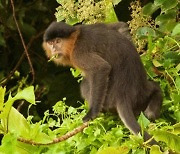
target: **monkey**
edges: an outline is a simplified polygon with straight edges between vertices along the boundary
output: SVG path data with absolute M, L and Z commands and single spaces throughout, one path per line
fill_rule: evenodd
M 130 33 L 129 35 L 127 25 L 121 22 L 113 24 L 106 24 L 100 23 L 88 25 L 80 25 L 72 26 L 62 22 L 52 22 L 46 30 L 43 37 L 43 47 L 47 56 L 50 58 L 56 55 L 56 57 L 52 60 L 58 65 L 70 66 L 81 70 L 83 75 L 83 79 L 80 85 L 81 96 L 88 101 L 89 109 L 87 113 L 83 118 L 83 122 L 91 120 L 97 117 L 100 112 L 113 111 L 117 112 L 120 118 L 124 124 L 132 133 L 136 135 L 141 132 L 141 128 L 135 119 L 142 111 L 149 119 L 156 120 L 160 115 L 160 111 L 162 104 L 162 93 L 160 87 L 156 82 L 148 80 L 146 72 L 138 53 L 130 38 Z M 152 137 L 147 132 L 143 132 L 145 141 Z M 152 140 L 149 144 L 156 144 L 156 141 Z

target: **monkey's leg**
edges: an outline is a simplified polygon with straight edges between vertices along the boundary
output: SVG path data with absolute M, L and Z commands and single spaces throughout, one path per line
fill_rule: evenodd
M 140 125 L 138 123 L 136 120 L 136 119 L 130 106 L 128 106 L 128 103 L 131 104 L 130 102 L 118 102 L 117 107 L 117 111 L 119 115 L 119 116 L 124 124 L 133 134 L 138 135 L 136 134 L 140 133 L 142 134 Z M 144 136 L 144 140 L 146 141 L 152 137 L 146 132 L 143 132 Z M 154 140 L 153 139 L 150 143 L 151 145 L 156 144 L 158 143 Z
M 81 96 L 89 102 L 90 100 L 90 86 L 88 80 L 84 78 L 81 82 L 80 86 Z
M 157 119 L 160 115 L 160 111 L 162 104 L 162 95 L 161 90 L 159 86 L 159 85 L 152 81 L 149 81 L 150 85 L 151 83 L 152 89 L 153 89 L 151 95 L 150 93 L 148 105 L 144 113 L 145 113 L 145 114 L 148 118 L 153 120 Z
M 89 84 L 90 90 L 89 94 L 90 96 L 88 99 L 90 107 L 88 112 L 84 118 L 83 119 L 84 123 L 85 122 L 96 117 L 99 113 L 101 110 L 104 103 L 107 91 L 108 85 L 109 76 L 111 69 L 111 67 L 108 62 L 98 55 L 94 53 L 86 53 L 85 57 L 82 58 L 87 60 L 85 61 L 81 61 L 80 60 L 79 65 L 83 67 L 82 70 L 84 70 L 85 74 L 85 78 L 87 79 Z

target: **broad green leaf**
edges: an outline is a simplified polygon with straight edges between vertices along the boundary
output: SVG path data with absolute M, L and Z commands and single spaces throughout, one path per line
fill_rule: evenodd
M 177 6 L 178 2 L 178 0 L 164 0 L 164 2 L 161 8 L 163 10 L 161 11 L 165 11 L 164 12 L 173 8 Z
M 177 72 L 180 71 L 180 63 L 176 66 Z
M 29 87 L 28 87 L 17 93 L 17 95 L 13 98 L 15 99 L 13 100 L 24 99 L 30 103 L 35 104 L 35 101 L 34 88 L 35 87 L 31 86 Z
M 27 122 L 27 121 L 22 114 L 17 111 L 14 107 L 12 107 L 9 114 L 8 121 L 8 131 L 10 132 L 14 132 L 19 135 L 21 136 L 25 136 L 24 137 L 28 135 L 29 133 L 30 128 L 28 123 Z
M 4 99 L 6 88 L 0 87 L 0 111 L 3 109 Z
M 174 28 L 172 32 L 172 36 L 174 36 L 178 34 L 180 34 L 180 23 L 178 24 L 174 27 Z
M 180 77 L 178 76 L 177 75 L 175 82 L 178 89 L 180 90 Z
M 164 11 L 164 12 L 173 8 L 177 6 L 178 2 L 178 0 L 155 0 L 154 3 L 156 6 L 161 6 L 162 11 Z
M 4 119 L 4 118 L 7 118 L 8 115 L 10 111 L 10 110 L 15 100 L 11 97 L 11 94 L 9 96 L 8 100 L 6 101 L 6 103 L 5 103 L 5 107 L 3 108 L 3 112 L 1 112 L 1 114 L 0 114 L 0 118 Z M 7 119 L 6 120 L 7 120 Z
M 174 114 L 176 118 L 177 121 L 180 122 L 180 111 L 176 111 Z M 179 100 L 179 102 L 180 102 L 180 101 Z
M 17 140 L 12 134 L 9 133 L 7 134 L 3 137 L 1 146 L 0 147 L 0 154 L 14 154 L 14 150 L 16 146 Z
M 46 134 L 42 132 L 42 127 L 41 122 L 38 122 L 38 123 L 31 125 L 31 127 L 28 135 L 26 135 L 26 137 L 33 140 L 34 141 L 41 143 L 48 143 L 52 141 L 52 139 Z
M 45 143 L 43 144 L 47 143 L 50 143 L 52 140 L 48 135 L 42 132 L 39 132 L 34 139 L 34 141 L 38 142 L 39 143 Z
M 105 21 L 107 23 L 117 22 L 118 20 L 118 19 L 114 10 L 112 2 L 108 0 L 106 0 L 106 4 L 105 15 L 106 16 Z
M 153 3 L 149 3 L 143 7 L 143 14 L 145 15 L 149 15 L 149 16 L 153 14 L 159 7 L 153 4 Z
M 163 154 L 163 152 L 161 152 L 160 147 L 157 145 L 153 145 L 150 150 L 150 154 Z
M 127 147 L 122 147 L 124 146 L 120 147 L 108 147 L 96 153 L 99 154 L 128 154 L 129 150 Z
M 166 143 L 167 145 L 168 146 L 172 149 L 176 151 L 176 152 L 180 152 L 180 137 L 176 135 L 166 131 L 156 130 L 158 131 L 154 131 L 153 133 L 155 140 L 160 141 L 162 141 Z
M 5 108 L 4 106 L 3 111 L 0 115 L 0 118 L 2 118 L 2 123 L 5 130 L 6 132 L 7 130 L 6 131 L 7 127 L 7 119 L 13 104 L 16 100 L 20 99 L 24 99 L 29 102 L 35 104 L 35 101 L 34 90 L 33 86 L 29 86 L 31 87 L 26 88 L 23 90 L 17 93 L 18 94 L 14 97 L 10 96 L 12 95 L 10 94 L 8 99 L 5 104 Z
M 155 32 L 152 28 L 148 27 L 141 27 L 140 29 L 139 27 L 136 33 L 136 35 L 140 38 L 147 38 L 149 35 L 153 37 L 156 37 L 156 33 Z
M 121 2 L 123 0 L 112 0 L 112 2 L 114 6 Z
M 173 124 L 174 130 L 173 132 L 176 134 L 180 134 L 180 122 L 178 123 L 174 125 Z
M 173 29 L 176 24 L 176 22 L 173 18 L 172 20 L 166 20 L 159 23 L 159 28 L 157 29 L 163 33 L 166 33 L 170 35 Z
M 142 128 L 146 128 L 150 123 L 150 121 L 146 118 L 142 112 L 141 113 L 138 119 L 138 123 L 140 124 Z
M 172 10 L 168 11 L 166 14 L 162 14 L 158 16 L 155 20 L 156 25 L 162 25 L 166 20 L 166 22 L 170 22 L 175 21 L 177 14 L 176 10 Z
M 155 67 L 159 67 L 164 66 L 162 64 L 155 59 L 152 60 L 154 61 L 152 61 Z
M 68 25 L 73 25 L 79 22 L 78 19 L 79 18 L 74 18 L 68 17 L 70 18 L 66 19 L 66 23 L 70 24 Z
M 154 4 L 157 6 L 160 6 L 164 4 L 162 3 L 164 3 L 168 0 L 154 0 Z
M 180 102 L 180 95 L 178 93 L 172 93 L 171 96 L 172 97 L 174 104 L 180 105 L 179 101 Z M 176 87 L 176 90 L 179 90 L 179 88 L 178 87 Z M 177 85 L 176 85 L 177 86 Z

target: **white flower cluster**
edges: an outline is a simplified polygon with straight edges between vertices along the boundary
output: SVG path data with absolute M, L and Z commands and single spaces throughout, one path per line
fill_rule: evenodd
M 82 22 L 88 24 L 90 24 L 104 21 L 105 17 L 106 1 L 106 0 L 69 0 L 58 0 L 58 2 L 60 5 L 57 9 L 57 13 L 55 14 L 58 21 L 65 20 L 68 22 L 68 21 L 73 20 L 77 20 L 77 22 Z

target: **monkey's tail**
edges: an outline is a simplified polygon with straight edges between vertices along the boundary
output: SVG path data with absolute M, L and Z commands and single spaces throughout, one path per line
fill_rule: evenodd
M 124 124 L 133 134 L 138 135 L 136 134 L 140 133 L 142 134 L 141 128 L 137 121 L 136 120 L 136 119 L 132 110 L 130 106 L 128 106 L 128 102 L 124 103 L 120 102 L 122 103 L 118 103 L 117 106 L 117 111 L 119 115 L 119 116 Z M 143 132 L 144 136 L 143 136 L 145 141 L 149 140 L 149 139 L 153 137 L 146 132 Z M 150 141 L 149 144 L 152 145 L 157 144 L 157 143 L 154 139 Z

